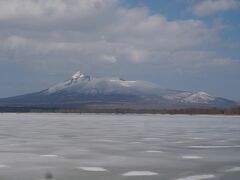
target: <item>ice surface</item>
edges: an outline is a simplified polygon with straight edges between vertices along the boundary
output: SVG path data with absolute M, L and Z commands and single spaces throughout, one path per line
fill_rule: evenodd
M 240 116 L 220 116 L 154 115 L 136 115 L 92 114 L 0 114 L 0 166 L 0 180 L 35 180 L 44 179 L 47 172 L 51 173 L 53 178 L 60 180 L 77 180 L 81 179 L 94 180 L 98 179 L 111 180 L 137 179 L 146 180 L 157 180 L 161 179 L 172 180 L 182 178 L 182 180 L 194 180 L 206 178 L 214 175 L 213 179 L 224 179 L 239 180 L 240 148 L 239 132 L 240 132 Z M 201 137 L 201 139 L 192 139 L 196 137 Z M 151 173 L 157 173 L 157 175 L 151 175 Z M 200 161 L 197 159 L 203 157 Z

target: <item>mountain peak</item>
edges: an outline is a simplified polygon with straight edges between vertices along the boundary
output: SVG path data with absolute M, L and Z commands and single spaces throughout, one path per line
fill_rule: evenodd
M 81 78 L 85 76 L 81 71 L 77 71 L 74 75 L 73 73 L 72 79 L 77 79 Z
M 195 94 L 205 96 L 212 96 L 207 93 L 203 91 L 200 91 Z
M 80 71 L 78 71 L 74 74 L 73 75 L 71 81 L 85 80 L 90 81 L 91 79 L 92 78 L 88 75 L 86 75 Z
M 185 97 L 185 102 L 198 103 L 200 103 L 204 104 L 212 102 L 216 100 L 216 98 L 212 96 L 205 92 L 201 91 L 200 92 L 194 93 L 186 98 Z

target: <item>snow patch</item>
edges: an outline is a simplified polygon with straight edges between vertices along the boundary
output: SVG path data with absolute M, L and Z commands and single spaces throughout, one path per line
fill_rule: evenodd
M 153 138 L 150 137 L 148 138 L 142 138 L 147 141 L 158 140 L 160 138 L 151 137 Z
M 215 178 L 215 175 L 209 174 L 205 175 L 196 175 L 182 178 L 176 179 L 179 180 L 202 180 Z
M 192 155 L 186 155 L 181 157 L 183 158 L 181 159 L 202 159 L 204 157 Z
M 158 173 L 150 171 L 131 171 L 127 172 L 121 175 L 124 176 L 154 176 L 158 175 Z
M 196 93 L 195 93 L 183 99 L 182 101 L 190 103 L 201 103 L 205 104 L 210 103 L 210 102 L 215 100 L 216 99 L 212 96 L 204 92 L 198 92 Z
M 166 99 L 171 100 L 175 100 L 180 102 L 191 103 L 199 103 L 206 104 L 211 102 L 212 101 L 216 100 L 216 98 L 210 95 L 205 92 L 199 92 L 195 93 L 189 92 L 182 92 L 177 94 L 164 96 Z
M 179 93 L 175 95 L 173 95 L 165 96 L 166 99 L 173 100 L 182 100 L 182 99 L 187 97 L 193 94 L 190 92 L 182 92 L 184 93 Z
M 79 71 L 75 73 L 72 77 L 72 79 L 78 79 L 84 77 L 85 75 L 80 72 L 82 71 Z
M 228 145 L 224 146 L 225 145 L 221 146 L 189 146 L 189 148 L 204 149 L 216 149 L 221 148 L 219 149 L 224 148 L 240 148 L 240 145 L 234 146 L 226 146 Z
M 0 164 L 0 168 L 9 168 L 10 166 L 4 164 Z
M 225 172 L 240 172 L 240 167 L 235 167 L 225 170 Z
M 52 154 L 48 154 L 44 155 L 40 155 L 43 157 L 60 157 L 58 155 Z
M 76 167 L 79 169 L 86 171 L 99 172 L 109 171 L 107 169 L 100 167 Z
M 142 142 L 131 142 L 131 144 L 142 144 Z
M 197 140 L 206 140 L 206 138 L 200 137 L 194 137 L 190 139 Z
M 122 86 L 126 87 L 130 87 L 136 84 L 136 81 L 132 81 L 118 80 L 110 80 L 110 82 L 114 82 L 117 83 Z
M 156 150 L 148 150 L 145 152 L 150 153 L 164 153 L 162 151 Z

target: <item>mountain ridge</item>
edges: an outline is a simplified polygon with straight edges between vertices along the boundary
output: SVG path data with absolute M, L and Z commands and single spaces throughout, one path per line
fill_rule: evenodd
M 80 71 L 78 71 L 69 79 L 54 85 L 44 90 L 38 92 L 12 97 L 0 99 L 0 106 L 26 106 L 49 107 L 64 107 L 77 108 L 89 106 L 119 107 L 126 106 L 124 107 L 145 108 L 165 108 L 169 109 L 174 108 L 189 108 L 194 107 L 198 108 L 221 107 L 232 107 L 236 105 L 236 102 L 220 97 L 215 97 L 205 92 L 200 91 L 196 92 L 185 91 L 161 88 L 160 85 L 151 82 L 139 80 L 131 80 L 131 81 L 119 78 L 110 78 L 94 77 L 85 74 Z

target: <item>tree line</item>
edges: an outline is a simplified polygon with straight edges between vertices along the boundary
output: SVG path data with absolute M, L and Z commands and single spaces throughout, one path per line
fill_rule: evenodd
M 192 114 L 190 115 L 199 114 L 210 114 L 215 115 L 219 114 L 226 115 L 240 115 L 240 107 L 229 108 L 223 109 L 225 108 L 195 108 L 175 109 L 144 109 L 124 108 L 110 108 L 112 109 L 104 108 L 53 108 L 49 108 L 29 107 L 0 107 L 0 112 L 5 113 L 106 113 L 127 114 L 135 114 L 133 113 L 140 114 Z

